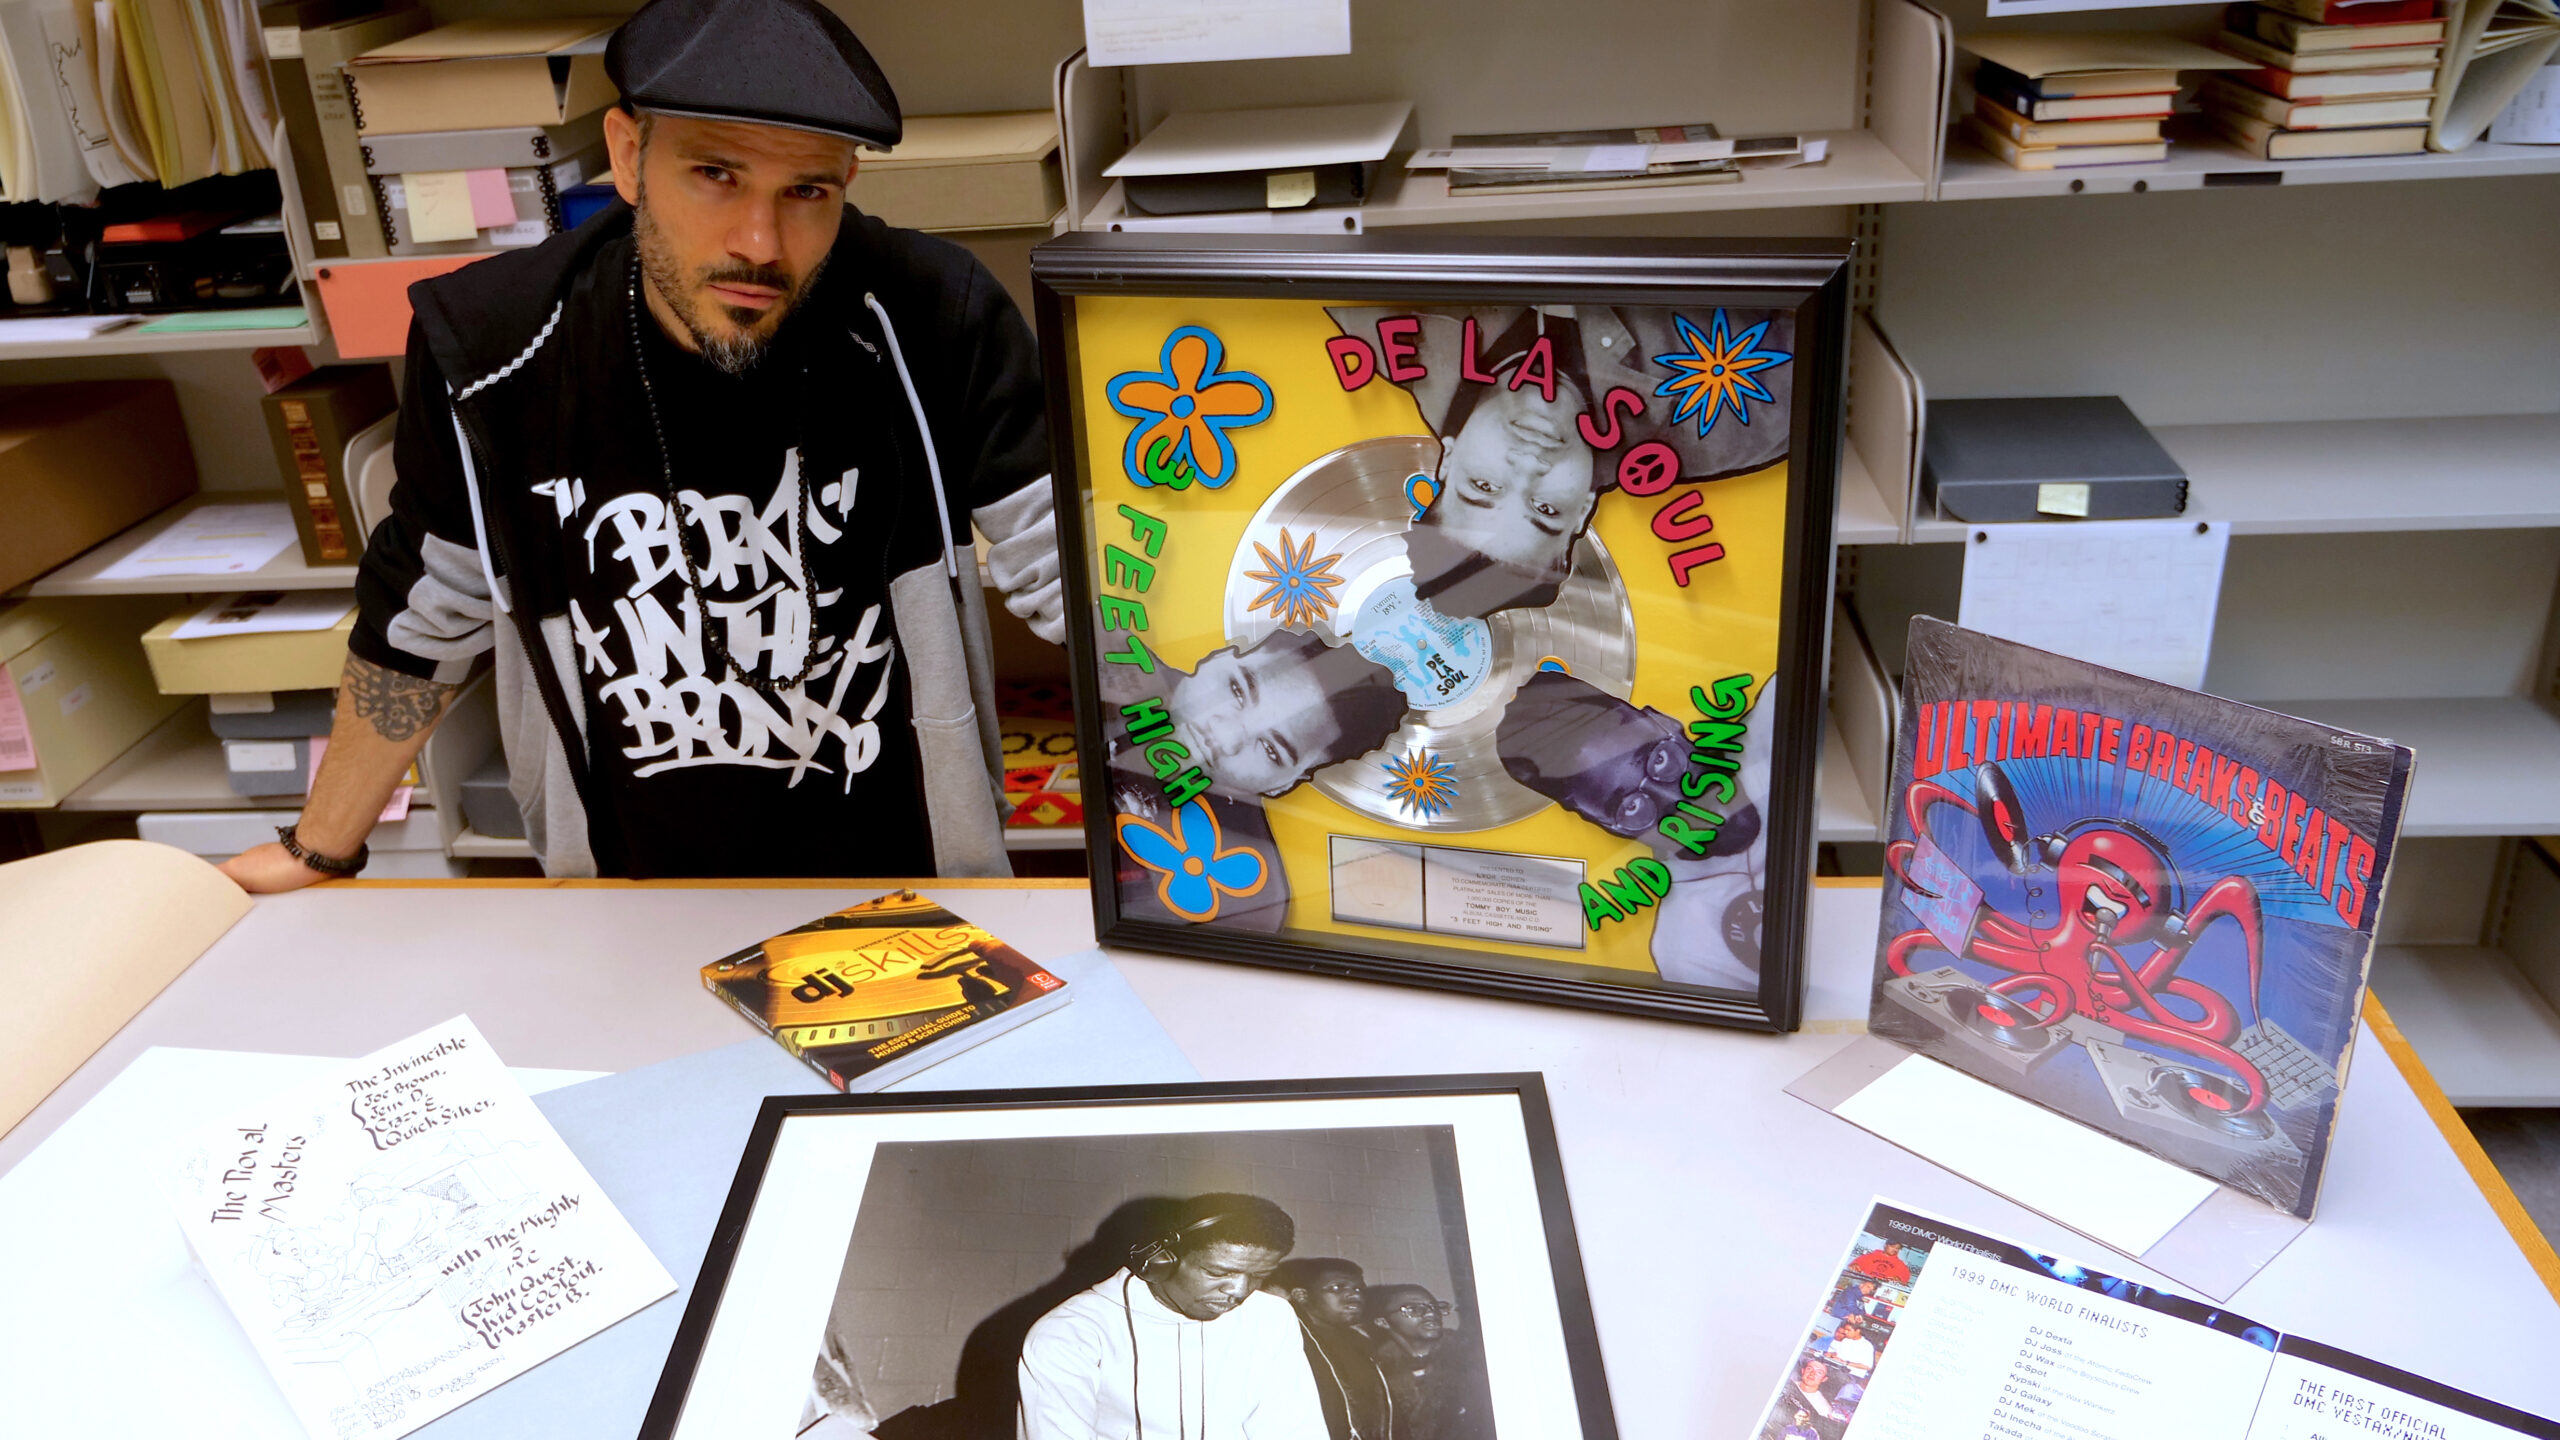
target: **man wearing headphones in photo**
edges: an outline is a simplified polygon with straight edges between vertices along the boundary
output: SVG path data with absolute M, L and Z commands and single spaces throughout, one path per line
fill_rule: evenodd
M 1208 1193 L 1182 1203 L 1165 1232 L 1132 1249 L 1125 1268 L 1049 1310 L 1027 1333 L 1019 1361 L 1019 1440 L 1326 1440 L 1328 1431 L 1290 1303 L 1259 1288 L 1295 1245 L 1295 1221 L 1276 1204 L 1259 1196 Z

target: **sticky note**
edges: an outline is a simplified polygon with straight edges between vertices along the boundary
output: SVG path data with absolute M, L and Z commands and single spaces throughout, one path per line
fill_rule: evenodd
M 1266 209 L 1301 208 L 1313 202 L 1316 191 L 1316 179 L 1312 169 L 1273 173 L 1266 176 Z
M 2038 485 L 2037 509 L 2038 513 L 2086 518 L 2089 513 L 2091 486 L 2084 482 L 2045 482 Z
M 473 240 L 479 228 L 475 222 L 467 171 L 410 172 L 402 176 L 410 240 L 419 243 Z
M 465 171 L 474 227 L 483 229 L 514 224 L 518 218 L 505 171 L 497 167 Z

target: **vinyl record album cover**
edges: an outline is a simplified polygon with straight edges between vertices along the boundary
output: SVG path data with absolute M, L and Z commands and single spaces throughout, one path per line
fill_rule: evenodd
M 880 1089 L 1069 1002 L 1067 984 L 991 934 L 909 889 L 836 911 L 703 967 L 704 985 L 843 1091 Z
M 2363 997 L 2373 937 L 2413 761 L 2408 748 L 2002 641 L 1925 616 L 1912 621 L 1893 785 L 1871 1030 L 2302 1218 L 2312 1214 Z

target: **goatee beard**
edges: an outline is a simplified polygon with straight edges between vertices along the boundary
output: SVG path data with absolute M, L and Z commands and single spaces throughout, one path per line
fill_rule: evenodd
M 710 267 L 700 278 L 703 283 L 732 282 L 769 286 L 782 291 L 773 308 L 762 314 L 724 306 L 737 329 L 726 334 L 709 331 L 684 299 L 692 293 L 646 203 L 645 181 L 635 219 L 635 236 L 645 280 L 687 331 L 701 357 L 729 376 L 743 375 L 762 359 L 800 298 L 813 289 L 829 259 L 824 255 L 797 284 L 776 268 L 738 264 Z M 760 321 L 774 320 L 771 330 L 758 329 Z

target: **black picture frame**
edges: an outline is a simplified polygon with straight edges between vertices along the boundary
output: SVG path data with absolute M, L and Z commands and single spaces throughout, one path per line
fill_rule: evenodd
M 1097 937 L 1111 945 L 1507 998 L 1766 1031 L 1792 1031 L 1802 1019 L 1806 927 L 1814 852 L 1815 769 L 1822 735 L 1837 480 L 1844 434 L 1850 242 L 1838 240 L 1470 239 L 1384 235 L 1259 237 L 1150 233 L 1073 233 L 1035 248 L 1031 267 L 1049 403 L 1058 529 L 1079 740 L 1087 797 L 1084 809 Z M 1617 969 L 1472 950 L 1462 941 L 1328 935 L 1317 945 L 1299 935 L 1170 922 L 1127 912 L 1117 883 L 1104 703 L 1097 693 L 1096 589 L 1085 558 L 1097 554 L 1086 463 L 1096 422 L 1079 383 L 1076 302 L 1103 296 L 1269 298 L 1443 306 L 1731 306 L 1792 312 L 1796 348 L 1786 456 L 1789 472 L 1774 679 L 1780 685 L 1762 822 L 1766 844 L 1757 991 L 1687 985 Z
M 1533 1203 L 1544 1244 L 1581 1440 L 1617 1440 L 1616 1423 L 1543 1076 L 1511 1073 L 897 1093 L 841 1094 L 766 1097 L 759 1111 L 639 1432 L 640 1440 L 676 1440 L 742 1246 L 754 1225 L 783 1126 L 796 1119 L 898 1116 L 975 1116 L 997 1111 L 1028 1114 L 1109 1107 L 1173 1107 L 1315 1100 L 1388 1101 L 1506 1097 L 1516 1105 L 1519 1135 L 1527 1151 Z M 1526 1257 L 1507 1252 L 1500 1263 L 1517 1267 Z M 1225 1133 L 1247 1133 L 1243 1127 L 1225 1126 Z M 817 1261 L 832 1271 L 833 1255 Z M 1447 1184 L 1459 1184 L 1452 1165 Z

